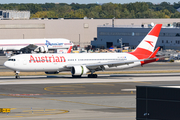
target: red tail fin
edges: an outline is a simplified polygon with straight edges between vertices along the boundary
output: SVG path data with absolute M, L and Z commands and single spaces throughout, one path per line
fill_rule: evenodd
M 153 52 L 156 45 L 157 41 L 162 25 L 163 24 L 156 24 L 152 29 L 145 37 L 133 52 L 131 52 L 129 53 L 135 56 L 139 59 L 145 59 L 149 57 Z
M 72 46 L 70 46 L 67 52 L 67 53 L 71 53 Z

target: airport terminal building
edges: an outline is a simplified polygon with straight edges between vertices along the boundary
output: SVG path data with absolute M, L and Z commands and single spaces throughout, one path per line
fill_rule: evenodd
M 120 40 L 122 37 L 122 43 L 126 46 L 135 47 L 143 38 L 148 32 L 151 28 L 144 26 L 144 28 L 141 27 L 142 24 L 147 25 L 152 23 L 157 24 L 159 23 L 166 27 L 169 24 L 173 24 L 173 22 L 179 23 L 180 19 L 114 19 L 114 27 L 112 27 L 112 19 L 66 19 L 62 18 L 56 19 L 41 19 L 37 19 L 21 20 L 0 20 L 0 39 L 23 39 L 58 38 L 65 38 L 70 40 L 76 45 L 80 45 L 82 48 L 88 45 L 91 45 L 91 40 L 93 45 L 97 45 L 97 48 L 103 46 L 107 48 L 112 45 L 118 47 L 120 44 Z M 180 39 L 177 33 L 179 33 L 179 28 L 163 28 L 161 32 L 160 38 L 157 45 L 162 47 L 166 49 L 170 48 L 174 48 L 179 49 L 180 43 Z
M 97 39 L 91 42 L 92 45 L 99 48 L 108 48 L 112 47 L 121 48 L 121 44 L 124 47 L 129 47 L 130 49 L 134 49 L 141 41 L 151 29 L 152 26 L 150 25 L 146 27 L 143 26 L 145 25 L 140 26 L 142 25 L 136 26 L 130 25 L 128 26 L 105 26 L 97 27 Z M 156 47 L 160 46 L 163 49 L 171 49 L 180 50 L 180 31 L 179 27 L 175 27 L 171 26 L 167 27 L 168 26 L 163 26 L 160 33 Z

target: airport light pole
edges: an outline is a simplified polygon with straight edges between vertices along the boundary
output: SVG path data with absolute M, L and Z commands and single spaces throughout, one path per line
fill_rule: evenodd
M 115 17 L 113 18 L 112 19 L 112 27 L 114 27 L 114 21 Z
M 123 38 L 119 39 L 119 43 L 121 44 L 121 53 L 122 51 L 122 39 Z
M 79 35 L 79 49 L 80 47 L 80 33 Z

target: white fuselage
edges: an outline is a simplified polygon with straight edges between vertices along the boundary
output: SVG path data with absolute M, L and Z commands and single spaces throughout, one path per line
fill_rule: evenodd
M 71 70 L 65 67 L 68 65 L 74 65 L 72 66 L 80 65 L 93 64 L 106 62 L 121 61 L 134 60 L 138 60 L 136 57 L 130 54 L 126 53 L 84 53 L 78 54 L 74 53 L 66 54 L 45 54 L 41 53 L 43 54 L 22 54 L 10 57 L 10 61 L 7 61 L 3 64 L 7 67 L 15 71 L 29 72 L 42 71 L 46 72 L 57 71 L 65 71 L 69 70 L 69 71 Z M 125 64 L 118 66 L 104 65 L 105 69 L 124 69 L 129 68 L 140 65 L 142 64 L 139 62 L 135 62 L 131 64 Z
M 58 38 L 56 39 L 12 39 L 0 40 L 0 50 L 8 51 L 9 50 L 19 50 L 31 44 L 38 46 L 45 46 L 49 49 L 60 49 L 64 48 L 68 49 L 71 46 L 73 46 L 73 42 L 72 44 L 71 41 L 67 39 L 62 38 Z

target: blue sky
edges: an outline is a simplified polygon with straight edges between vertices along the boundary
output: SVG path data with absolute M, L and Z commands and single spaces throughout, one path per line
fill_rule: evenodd
M 30 1 L 26 0 L 1 0 L 0 3 L 0 4 L 15 3 L 66 3 L 71 4 L 72 2 L 81 4 L 96 3 L 98 1 L 100 3 L 106 3 L 110 2 L 115 3 L 121 3 L 121 4 L 133 2 L 133 3 L 136 2 L 138 2 L 135 0 L 93 0 L 89 1 L 85 0 L 28 0 Z M 157 4 L 162 2 L 165 0 L 147 0 L 145 1 L 138 1 L 139 2 L 151 2 Z M 167 1 L 165 2 L 170 2 L 172 5 L 175 1 L 176 3 L 179 1 L 172 0 Z

